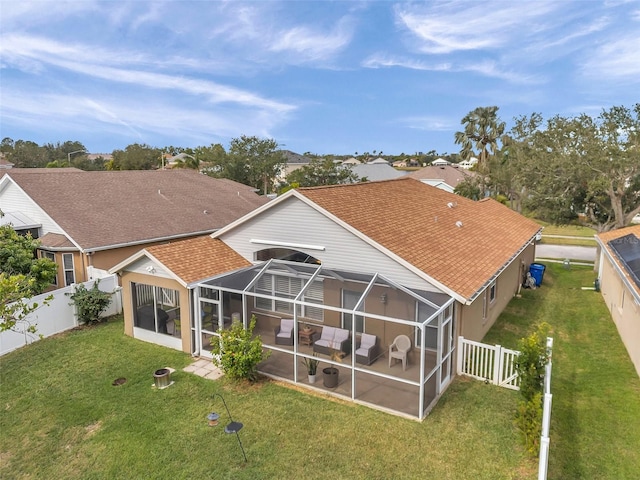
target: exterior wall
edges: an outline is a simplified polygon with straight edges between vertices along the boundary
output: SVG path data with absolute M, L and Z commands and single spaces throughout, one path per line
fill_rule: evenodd
M 640 305 L 637 304 L 632 293 L 622 281 L 617 270 L 613 266 L 610 260 L 603 255 L 604 259 L 601 263 L 601 269 L 600 273 L 601 283 L 601 292 L 604 300 L 611 314 L 612 319 L 616 326 L 623 342 L 634 365 L 639 376 L 640 376 Z
M 251 242 L 252 239 L 295 244 L 322 246 L 324 250 L 308 248 L 291 247 L 317 258 L 328 268 L 357 272 L 378 272 L 403 285 L 440 293 L 437 288 L 342 227 L 296 198 L 291 197 L 288 201 L 264 212 L 260 216 L 235 228 L 220 237 L 227 244 L 241 255 L 250 261 L 255 261 L 255 253 L 270 246 Z
M 169 243 L 166 239 L 162 241 L 152 242 L 141 244 L 106 250 L 96 251 L 89 256 L 91 263 L 87 264 L 99 269 L 108 270 L 122 261 L 128 258 L 142 249 L 156 245 Z M 196 236 L 189 236 L 181 237 L 180 240 L 202 236 L 201 234 Z
M 124 271 L 121 277 L 124 320 L 124 326 L 125 334 L 134 337 L 134 319 L 131 283 L 138 283 L 145 284 L 177 290 L 180 296 L 180 316 L 182 328 L 181 332 L 182 352 L 191 353 L 191 329 L 190 304 L 189 291 L 175 280 L 161 277 L 153 275 Z
M 18 187 L 9 180 L 4 188 L 0 191 L 0 209 L 5 212 L 19 211 L 42 225 L 40 233 L 41 236 L 47 233 L 53 233 L 64 234 L 61 228 L 29 197 Z
M 535 251 L 534 245 L 530 245 L 502 272 L 496 280 L 496 299 L 490 303 L 490 289 L 486 288 L 470 305 L 457 305 L 460 312 L 460 335 L 470 340 L 481 341 L 491 327 L 495 322 L 500 314 L 511 300 L 518 292 L 529 266 L 534 261 Z M 487 305 L 487 314 L 485 318 L 483 313 L 485 301 Z

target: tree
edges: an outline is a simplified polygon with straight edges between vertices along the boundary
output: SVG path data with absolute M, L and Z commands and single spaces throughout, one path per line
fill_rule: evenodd
M 30 304 L 29 299 L 40 293 L 53 282 L 58 268 L 55 263 L 48 259 L 33 259 L 34 252 L 39 244 L 29 236 L 20 236 L 8 225 L 2 225 L 0 229 L 0 332 L 10 330 L 35 333 L 35 326 L 24 324 L 26 316 L 40 306 L 36 303 Z M 50 301 L 49 296 L 44 303 Z
M 115 150 L 113 153 L 113 160 L 107 163 L 107 169 L 112 170 L 147 170 L 157 168 L 161 161 L 162 152 L 158 149 L 145 144 L 133 144 L 126 147 L 125 150 Z
M 43 292 L 46 288 L 52 284 L 56 276 L 57 268 L 56 264 L 47 258 L 42 258 L 38 259 L 34 258 L 34 253 L 39 246 L 39 242 L 29 235 L 25 236 L 18 235 L 10 225 L 2 225 L 0 228 L 0 271 L 8 276 L 19 275 L 25 275 L 29 288 L 25 293 L 29 296 L 37 295 Z
M 318 158 L 311 159 L 310 163 L 299 168 L 290 173 L 287 177 L 287 182 L 291 184 L 295 183 L 302 187 L 333 185 L 351 183 L 355 183 L 359 181 L 358 175 L 352 171 L 351 166 L 334 162 L 331 158 Z
M 272 139 L 261 139 L 255 136 L 248 137 L 243 135 L 239 138 L 235 138 L 231 140 L 228 153 L 222 160 L 220 167 L 217 171 L 210 172 L 213 176 L 230 179 L 258 189 L 264 194 L 270 193 L 274 185 L 275 179 L 287 162 L 283 153 L 278 150 L 278 143 Z
M 461 124 L 465 125 L 464 131 L 455 133 L 455 143 L 461 145 L 461 150 L 460 155 L 463 160 L 468 160 L 473 156 L 478 157 L 478 170 L 482 175 L 488 172 L 488 164 L 490 156 L 495 155 L 499 148 L 498 141 L 502 138 L 505 128 L 505 123 L 498 118 L 497 113 L 499 107 L 495 106 L 489 107 L 479 107 L 469 113 L 462 119 Z
M 547 121 L 543 129 L 539 116 L 517 119 L 508 148 L 509 156 L 519 183 L 526 191 L 522 198 L 523 204 L 534 210 L 539 218 L 559 224 L 570 222 L 582 214 L 583 221 L 600 232 L 629 225 L 634 216 L 640 212 L 640 104 L 636 104 L 632 110 L 624 107 L 613 107 L 594 118 L 584 114 L 571 118 L 556 116 Z

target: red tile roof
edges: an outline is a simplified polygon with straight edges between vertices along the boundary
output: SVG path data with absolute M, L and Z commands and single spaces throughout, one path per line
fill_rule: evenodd
M 299 189 L 298 192 L 328 212 L 466 299 L 472 299 L 495 274 L 512 259 L 515 254 L 532 240 L 539 229 L 539 225 L 496 201 L 489 199 L 477 202 L 425 184 L 417 180 L 405 177 L 400 179 L 351 185 Z
M 245 259 L 219 239 L 212 239 L 209 235 L 145 248 L 147 252 L 187 284 L 251 265 L 251 263 Z

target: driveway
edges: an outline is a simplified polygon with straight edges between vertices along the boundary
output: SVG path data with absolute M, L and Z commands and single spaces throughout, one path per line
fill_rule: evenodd
M 563 245 L 541 244 L 536 244 L 536 258 L 563 259 L 591 262 L 595 262 L 596 254 L 596 247 Z

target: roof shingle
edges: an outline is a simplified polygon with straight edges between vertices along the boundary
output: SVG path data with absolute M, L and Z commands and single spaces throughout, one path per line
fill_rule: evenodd
M 6 172 L 67 234 L 70 238 L 84 249 L 89 251 L 130 244 L 138 244 L 160 239 L 209 233 L 221 228 L 267 202 L 267 198 L 259 196 L 250 187 L 225 179 L 215 179 L 189 169 L 149 171 L 105 171 L 91 172 L 67 169 L 12 169 Z
M 489 199 L 477 202 L 425 184 L 417 180 L 406 177 L 401 179 L 344 186 L 321 187 L 298 189 L 300 193 L 325 210 L 364 234 L 372 240 L 467 299 L 471 299 L 522 248 L 533 238 L 539 229 L 539 225 L 496 201 Z

